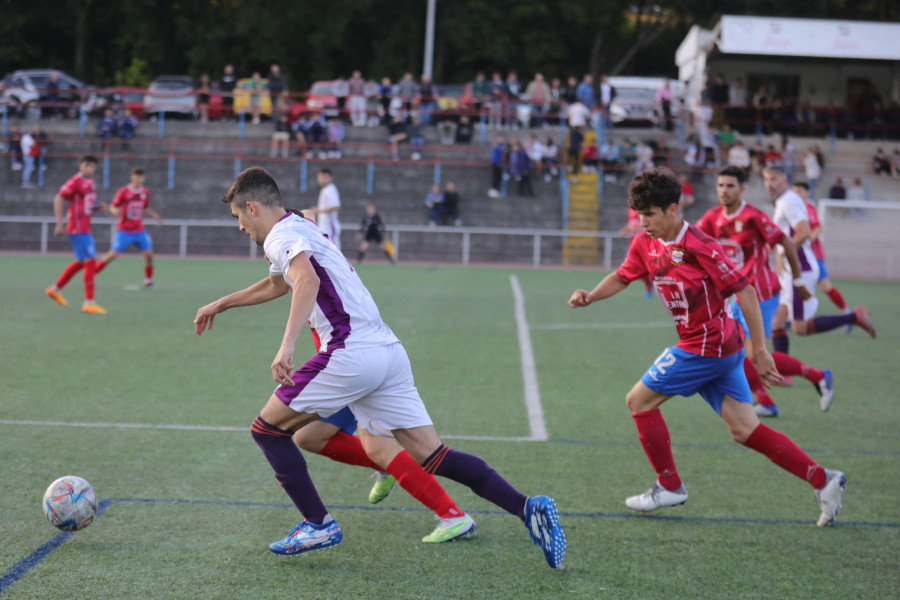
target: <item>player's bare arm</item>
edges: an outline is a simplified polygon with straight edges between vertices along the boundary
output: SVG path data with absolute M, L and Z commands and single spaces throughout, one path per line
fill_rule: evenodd
M 148 207 L 143 210 L 143 216 L 153 218 L 157 224 L 162 224 L 162 220 L 161 216 L 152 209 Z
M 785 237 L 780 244 L 784 250 L 784 256 L 788 262 L 792 272 L 792 276 L 795 282 L 795 287 L 798 293 L 803 300 L 807 300 L 812 297 L 812 293 L 801 280 L 802 272 L 796 247 L 791 238 Z M 797 281 L 801 285 L 796 285 Z
M 791 239 L 793 243 L 796 247 L 800 247 L 803 243 L 809 239 L 810 235 L 810 227 L 808 221 L 803 220 L 798 222 L 794 227 L 793 225 L 794 233 Z
M 293 283 L 293 288 L 290 313 L 281 345 L 271 367 L 274 380 L 280 384 L 292 384 L 291 375 L 294 371 L 293 358 L 296 340 L 300 332 L 308 320 L 313 311 L 319 288 L 319 277 L 303 251 L 292 259 L 288 272 L 288 276 Z
M 755 365 L 764 385 L 769 388 L 774 383 L 782 381 L 782 377 L 777 371 L 774 360 L 766 348 L 766 341 L 762 317 L 756 292 L 752 286 L 748 285 L 740 290 L 736 294 L 749 329 L 752 352 L 751 360 Z
M 56 223 L 54 230 L 54 236 L 61 236 L 65 233 L 64 220 L 64 198 L 58 194 L 53 198 L 53 206 Z
M 628 285 L 620 280 L 616 273 L 611 273 L 600 282 L 594 289 L 589 292 L 581 289 L 576 290 L 569 299 L 568 305 L 574 308 L 585 307 L 594 302 L 608 298 L 616 294 L 625 289 Z
M 287 293 L 290 289 L 281 276 L 270 276 L 247 288 L 230 294 L 202 307 L 198 311 L 194 321 L 196 334 L 200 336 L 205 329 L 212 329 L 215 316 L 230 308 L 260 304 L 275 299 Z

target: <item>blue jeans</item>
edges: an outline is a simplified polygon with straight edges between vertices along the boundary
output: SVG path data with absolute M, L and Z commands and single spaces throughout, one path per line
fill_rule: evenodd
M 26 155 L 22 158 L 24 158 L 24 165 L 22 177 L 22 184 L 30 183 L 30 178 L 35 166 L 35 157 Z

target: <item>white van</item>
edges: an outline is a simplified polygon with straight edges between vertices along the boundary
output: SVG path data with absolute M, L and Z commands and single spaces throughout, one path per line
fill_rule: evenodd
M 609 78 L 609 83 L 615 88 L 616 94 L 610 107 L 610 118 L 615 125 L 644 126 L 663 126 L 663 114 L 661 106 L 655 101 L 656 94 L 666 81 L 665 77 L 626 77 L 614 76 Z M 680 108 L 682 86 L 680 81 L 673 79 L 668 79 L 673 98 L 671 108 L 672 117 L 677 117 Z

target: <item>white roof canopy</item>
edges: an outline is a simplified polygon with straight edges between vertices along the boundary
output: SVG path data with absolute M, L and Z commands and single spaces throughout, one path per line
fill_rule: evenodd
M 716 44 L 721 52 L 741 54 L 820 57 L 859 59 L 900 60 L 900 24 L 856 21 L 737 16 L 722 16 L 721 28 Z

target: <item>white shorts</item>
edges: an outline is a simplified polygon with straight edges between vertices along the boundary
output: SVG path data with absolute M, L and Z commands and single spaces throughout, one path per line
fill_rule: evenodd
M 391 345 L 348 349 L 343 348 L 326 353 L 319 353 L 292 374 L 293 386 L 279 386 L 274 394 L 294 411 L 327 417 L 348 406 L 357 418 L 358 427 L 375 435 L 391 436 L 391 431 L 429 425 L 433 424 L 415 386 L 409 359 L 400 342 Z
M 779 301 L 779 305 L 785 305 L 788 309 L 788 321 L 800 321 L 810 319 L 815 315 L 818 305 L 818 300 L 815 296 L 816 285 L 818 280 L 818 265 L 811 271 L 804 271 L 801 276 L 807 288 L 813 295 L 810 299 L 804 301 L 796 291 L 793 284 L 793 276 L 789 268 L 781 271 L 779 275 L 779 282 L 781 286 Z

